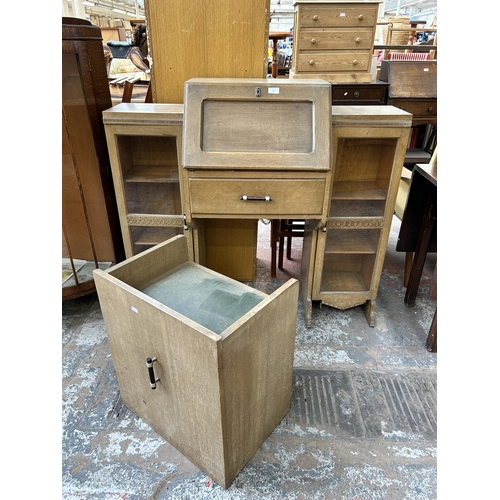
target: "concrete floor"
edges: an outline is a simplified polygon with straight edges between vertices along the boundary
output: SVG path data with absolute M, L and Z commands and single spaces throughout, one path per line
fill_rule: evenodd
M 222 489 L 122 404 L 99 305 L 96 294 L 63 303 L 62 368 L 63 423 L 62 500 L 91 499 L 107 500 L 172 499 L 341 499 L 358 500 L 389 499 L 425 500 L 437 498 L 437 354 L 428 352 L 425 343 L 436 305 L 430 293 L 437 255 L 428 255 L 415 307 L 405 307 L 403 281 L 404 255 L 394 251 L 400 222 L 394 218 L 377 301 L 376 326 L 369 328 L 361 306 L 342 311 L 325 306 L 314 305 L 312 328 L 306 328 L 300 301 L 297 323 L 292 402 L 290 411 L 250 460 L 227 490 Z M 290 277 L 299 278 L 301 239 L 293 240 L 292 261 L 285 261 L 285 270 L 272 279 L 269 270 L 269 226 L 259 223 L 257 281 L 252 285 L 269 294 Z

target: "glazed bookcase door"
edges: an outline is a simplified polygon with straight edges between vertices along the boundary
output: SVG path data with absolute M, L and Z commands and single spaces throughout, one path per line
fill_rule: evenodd
M 338 308 L 343 309 L 361 304 L 376 297 L 377 290 L 393 211 L 393 195 L 390 189 L 394 171 L 401 171 L 394 166 L 400 146 L 399 133 L 394 137 L 385 135 L 381 137 L 339 137 L 334 142 L 334 150 L 335 158 L 332 189 L 328 215 L 324 229 L 318 232 L 318 254 L 324 256 L 316 268 L 313 289 L 313 298 Z
M 113 143 L 119 172 L 113 172 L 117 178 L 115 182 L 119 188 L 120 193 L 119 200 L 122 229 L 128 258 L 184 232 L 184 228 L 179 171 L 179 155 L 181 151 L 180 135 L 166 125 L 158 129 L 142 129 L 141 135 L 132 134 L 126 127 L 121 130 L 115 130 Z

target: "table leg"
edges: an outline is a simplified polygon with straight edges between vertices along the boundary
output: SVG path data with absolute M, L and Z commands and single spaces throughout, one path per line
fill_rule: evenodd
M 429 352 L 437 352 L 437 309 L 436 309 L 430 328 L 427 339 L 426 343 L 426 347 Z
M 414 257 L 411 271 L 405 296 L 405 304 L 408 306 L 414 306 L 417 293 L 424 266 L 430 240 L 436 219 L 436 205 L 431 196 L 429 196 L 427 201 L 420 232 Z
M 278 74 L 278 41 L 277 39 L 273 39 L 273 48 L 272 69 L 272 78 L 277 78 Z

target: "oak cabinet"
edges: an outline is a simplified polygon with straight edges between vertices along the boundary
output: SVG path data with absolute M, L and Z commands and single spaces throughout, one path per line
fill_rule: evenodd
M 190 261 L 186 236 L 180 235 L 139 254 L 107 270 L 94 272 L 97 290 L 123 403 L 214 480 L 226 489 L 238 473 L 289 410 L 292 390 L 292 373 L 298 300 L 298 281 L 292 279 L 268 295 Z
M 373 79 L 371 72 L 375 34 L 377 24 L 379 0 L 371 1 L 300 0 L 294 3 L 294 43 L 290 78 L 319 78 L 332 82 L 352 83 L 357 82 L 369 82 Z
M 332 150 L 333 156 L 332 179 L 327 196 L 329 200 L 325 218 L 319 223 L 306 220 L 301 275 L 301 296 L 305 307 L 306 323 L 312 325 L 312 300 L 340 309 L 345 309 L 364 304 L 369 325 L 374 326 L 375 303 L 406 149 L 412 115 L 392 106 L 332 106 Z
M 108 146 L 126 256 L 128 258 L 172 237 L 184 233 L 184 224 L 180 170 L 180 160 L 182 148 L 182 130 L 183 114 L 181 105 L 122 103 L 102 113 Z

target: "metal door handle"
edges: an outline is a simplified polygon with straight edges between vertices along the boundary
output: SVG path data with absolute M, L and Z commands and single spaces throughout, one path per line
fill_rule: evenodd
M 156 357 L 150 358 L 152 357 L 148 357 L 146 361 L 146 365 L 148 369 L 149 376 L 150 382 L 150 388 L 152 389 L 156 389 L 156 384 L 160 379 L 155 377 L 154 369 L 153 364 L 157 359 Z
M 240 199 L 244 201 L 263 201 L 268 202 L 272 201 L 272 197 L 270 196 L 252 196 L 243 195 Z

